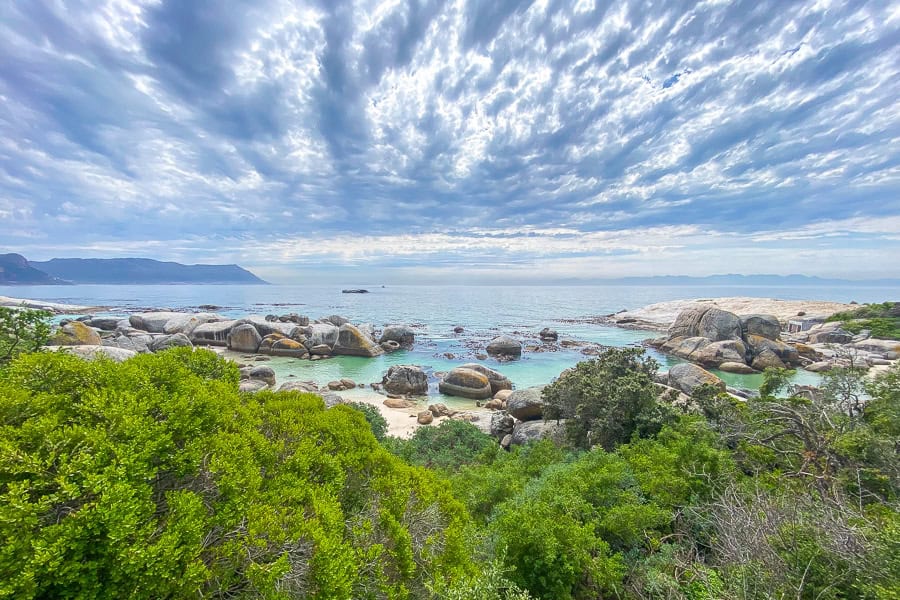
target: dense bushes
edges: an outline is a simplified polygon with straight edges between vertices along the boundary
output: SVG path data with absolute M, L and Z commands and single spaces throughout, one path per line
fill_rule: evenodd
M 297 393 L 237 394 L 238 370 L 209 352 L 178 349 L 161 354 L 139 356 L 120 365 L 106 361 L 86 362 L 64 354 L 45 353 L 22 356 L 7 368 L 0 387 L 0 597 L 230 597 L 389 598 L 424 597 L 437 576 L 450 580 L 475 573 L 465 540 L 468 518 L 464 509 L 429 472 L 407 466 L 379 446 L 362 414 L 344 406 L 326 411 L 320 397 Z
M 629 440 L 633 434 L 654 435 L 666 422 L 671 422 L 674 416 L 670 407 L 656 401 L 657 393 L 652 377 L 659 365 L 638 348 L 609 348 L 594 360 L 581 362 L 574 368 L 562 374 L 558 380 L 543 390 L 545 405 L 544 414 L 546 419 L 567 419 L 567 435 L 574 446 L 585 449 L 598 445 L 608 450 Z
M 0 307 L 0 367 L 19 354 L 33 352 L 46 344 L 50 334 L 50 328 L 49 321 L 51 314 L 45 311 L 21 308 L 17 309 L 5 307 Z
M 237 369 L 209 352 L 178 349 L 117 364 L 49 353 L 20 356 L 0 372 L 0 597 L 222 597 L 486 600 L 629 598 L 637 599 L 896 598 L 900 593 L 900 512 L 896 509 L 900 482 L 900 368 L 865 382 L 857 371 L 832 371 L 819 394 L 793 395 L 782 372 L 769 372 L 759 397 L 742 402 L 709 387 L 694 394 L 698 414 L 675 413 L 658 400 L 650 376 L 653 365 L 634 350 L 614 351 L 576 368 L 549 389 L 553 406 L 575 422 L 570 444 L 562 447 L 545 440 L 507 451 L 468 422 L 448 420 L 402 441 L 385 435 L 384 418 L 365 404 L 325 409 L 320 397 L 294 392 L 239 395 Z

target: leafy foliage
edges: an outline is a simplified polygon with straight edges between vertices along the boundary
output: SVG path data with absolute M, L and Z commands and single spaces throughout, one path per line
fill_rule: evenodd
M 654 360 L 644 355 L 644 350 L 637 348 L 609 348 L 594 360 L 582 362 L 543 390 L 545 419 L 567 419 L 568 435 L 573 445 L 585 449 L 597 444 L 608 450 L 629 440 L 634 433 L 640 436 L 654 435 L 667 422 L 674 418 L 670 408 L 657 402 L 657 391 L 652 378 L 659 365 Z
M 50 326 L 49 321 L 51 314 L 46 311 L 21 308 L 0 307 L 0 367 L 16 356 L 23 353 L 34 352 L 47 343 L 50 333 Z
M 142 355 L 118 365 L 109 361 L 86 362 L 65 354 L 45 353 L 22 356 L 12 362 L 0 386 L 0 597 L 224 597 L 393 598 L 428 597 L 426 585 L 474 574 L 467 534 L 469 522 L 464 509 L 432 474 L 407 466 L 380 447 L 360 412 L 343 406 L 326 410 L 320 397 L 294 392 L 239 395 L 237 369 L 209 352 L 181 348 L 155 355 Z
M 386 437 L 388 428 L 388 423 L 377 407 L 363 402 L 352 402 L 345 405 L 362 413 L 369 425 L 373 435 L 379 441 L 384 441 Z
M 885 302 L 880 304 L 869 304 L 853 310 L 837 313 L 828 318 L 827 321 L 836 321 L 841 322 L 843 328 L 852 333 L 858 333 L 865 329 L 870 331 L 871 335 L 876 338 L 900 340 L 900 302 Z
M 437 426 L 423 427 L 418 428 L 409 440 L 392 439 L 388 445 L 393 452 L 409 463 L 432 468 L 453 470 L 460 466 L 473 463 L 484 453 L 496 453 L 498 449 L 495 440 L 470 423 L 459 420 L 447 419 Z

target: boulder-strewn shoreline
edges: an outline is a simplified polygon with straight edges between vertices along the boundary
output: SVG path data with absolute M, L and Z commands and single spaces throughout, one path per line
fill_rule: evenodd
M 736 373 L 754 373 L 772 367 L 803 368 L 813 372 L 822 372 L 838 366 L 852 366 L 866 369 L 887 367 L 900 358 L 900 341 L 875 338 L 866 329 L 853 334 L 843 329 L 841 322 L 827 322 L 832 315 L 852 310 L 859 305 L 833 302 L 741 297 L 681 300 L 653 304 L 603 317 L 601 321 L 615 326 L 667 333 L 663 336 L 647 340 L 648 346 L 708 368 L 713 367 Z

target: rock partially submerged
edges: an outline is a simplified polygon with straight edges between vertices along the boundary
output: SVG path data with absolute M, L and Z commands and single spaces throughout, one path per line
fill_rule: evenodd
M 449 372 L 439 383 L 439 391 L 443 394 L 478 400 L 489 399 L 492 395 L 490 381 L 487 376 L 479 372 L 469 368 L 457 367 Z
M 428 382 L 427 377 L 421 367 L 414 365 L 395 365 L 390 367 L 381 382 L 385 391 L 392 394 L 403 395 L 423 395 L 427 393 L 428 389 Z

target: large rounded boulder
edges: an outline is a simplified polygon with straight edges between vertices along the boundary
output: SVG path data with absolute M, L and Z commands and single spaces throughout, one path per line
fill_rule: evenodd
M 443 394 L 479 400 L 490 398 L 492 395 L 490 382 L 487 376 L 472 369 L 457 367 L 448 373 L 439 384 L 439 391 Z
M 200 324 L 193 329 L 190 334 L 191 341 L 196 345 L 221 346 L 226 346 L 229 333 L 236 324 L 236 320 L 226 320 L 228 321 L 211 322 Z
M 303 331 L 307 338 L 306 346 L 311 349 L 314 347 L 324 345 L 329 347 L 329 349 L 334 347 L 338 340 L 339 332 L 339 327 L 329 323 L 314 323 L 303 329 Z
M 523 445 L 529 442 L 542 439 L 549 439 L 557 443 L 561 443 L 564 439 L 565 435 L 565 421 L 545 421 L 540 420 L 517 423 L 513 429 L 511 443 L 514 445 Z
M 355 326 L 349 323 L 346 323 L 340 326 L 337 342 L 333 349 L 333 354 L 338 355 L 373 357 L 383 354 L 384 350 L 366 335 Z
M 379 343 L 383 343 L 389 341 L 397 342 L 401 347 L 410 348 L 413 346 L 415 339 L 415 333 L 413 329 L 404 325 L 387 325 L 380 336 Z
M 414 365 L 394 365 L 389 368 L 382 380 L 382 385 L 385 391 L 392 394 L 407 395 L 423 395 L 427 393 L 428 389 L 428 384 L 427 377 L 423 370 L 419 367 Z
M 247 323 L 243 323 L 235 326 L 228 335 L 228 347 L 232 350 L 240 352 L 256 353 L 262 341 L 262 337 L 254 325 Z
M 171 348 L 182 347 L 193 347 L 193 345 L 188 337 L 183 333 L 175 333 L 177 334 L 157 336 L 153 338 L 149 345 L 150 352 L 160 352 Z
M 491 385 L 492 395 L 496 394 L 502 390 L 512 390 L 512 382 L 506 376 L 499 372 L 477 363 L 468 363 L 461 366 L 478 372 L 487 377 Z
M 521 356 L 522 352 L 522 343 L 519 341 L 507 335 L 502 335 L 491 340 L 486 347 L 486 351 L 488 355 L 496 357 L 511 358 L 517 358 Z
M 507 400 L 507 412 L 518 420 L 525 421 L 534 420 L 542 418 L 544 404 L 542 396 L 543 390 L 545 386 L 536 386 L 532 387 L 513 391 Z
M 670 327 L 668 333 L 669 338 L 684 338 L 703 337 L 713 342 L 733 339 L 741 339 L 742 335 L 741 321 L 739 317 L 733 313 L 709 306 L 701 306 L 684 309 L 677 317 Z
M 772 340 L 778 340 L 781 332 L 781 324 L 777 317 L 772 315 L 760 314 L 744 315 L 740 318 L 743 336 L 746 338 L 751 335 L 757 335 Z
M 702 317 L 699 322 L 698 335 L 709 339 L 714 342 L 735 339 L 741 339 L 742 333 L 741 319 L 733 313 L 716 308 L 709 308 Z
M 84 345 L 97 346 L 102 345 L 102 341 L 98 332 L 84 323 L 79 321 L 72 321 L 62 326 L 60 329 L 48 342 L 53 345 L 68 346 Z
M 669 386 L 680 390 L 686 394 L 691 395 L 696 388 L 704 384 L 709 384 L 724 392 L 726 387 L 725 382 L 720 379 L 713 374 L 696 365 L 688 363 L 683 363 L 671 367 L 668 373 L 668 384 Z

